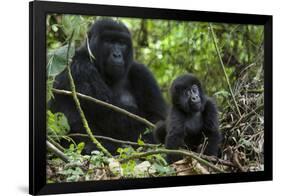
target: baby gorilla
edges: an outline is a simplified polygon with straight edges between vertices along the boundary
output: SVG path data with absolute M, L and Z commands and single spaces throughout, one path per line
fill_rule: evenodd
M 169 149 L 177 149 L 186 145 L 190 150 L 195 151 L 197 150 L 199 145 L 203 142 L 204 136 L 208 138 L 204 154 L 217 156 L 221 140 L 221 136 L 219 132 L 218 113 L 215 103 L 211 99 L 204 95 L 200 82 L 196 77 L 190 74 L 186 74 L 177 78 L 172 85 L 170 91 L 172 98 L 172 106 L 165 122 L 163 121 L 158 122 L 154 131 L 154 135 L 158 142 L 165 143 L 165 147 Z M 168 155 L 167 159 L 170 164 L 182 158 L 182 156 L 176 155 Z

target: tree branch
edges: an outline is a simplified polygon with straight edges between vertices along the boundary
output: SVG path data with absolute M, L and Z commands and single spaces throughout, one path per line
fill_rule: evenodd
M 264 92 L 264 89 L 262 88 L 260 89 L 252 89 L 246 90 L 246 93 L 254 93 L 259 94 Z
M 109 137 L 104 136 L 94 135 L 96 138 L 106 140 L 117 143 L 126 144 L 136 146 L 154 147 L 158 147 L 162 145 L 160 144 L 149 144 L 147 143 L 143 144 L 139 144 L 135 142 L 130 141 L 120 140 Z M 69 134 L 66 136 L 73 137 L 90 137 L 86 134 L 75 133 L 71 134 Z
M 68 157 L 55 146 L 50 142 L 47 140 L 46 143 L 48 149 L 50 150 L 57 156 L 65 162 L 68 163 L 70 162 Z
M 155 125 L 147 120 L 139 116 L 129 112 L 124 109 L 120 108 L 116 106 L 103 101 L 97 99 L 90 96 L 79 93 L 76 93 L 78 97 L 82 98 L 86 100 L 91 101 L 97 104 L 104 106 L 113 110 L 114 111 L 121 113 L 130 117 L 136 120 L 145 124 L 151 128 L 155 128 Z M 65 90 L 61 90 L 53 88 L 54 89 L 52 89 L 54 93 L 59 94 L 72 96 L 72 92 Z
M 218 158 L 213 156 L 209 156 L 202 154 L 199 155 L 198 153 L 192 152 L 199 157 L 201 157 L 201 158 L 206 160 L 210 162 L 217 163 L 219 163 L 226 166 L 232 167 L 236 167 L 236 165 L 230 161 L 221 159 Z
M 52 144 L 61 151 L 64 152 L 65 149 L 59 144 L 49 136 L 47 136 L 47 138 L 51 144 Z
M 211 168 L 215 171 L 219 173 L 225 173 L 223 170 L 217 167 L 211 163 L 201 158 L 193 153 L 188 151 L 178 150 L 160 149 L 158 150 L 145 152 L 141 153 L 137 153 L 132 155 L 127 158 L 123 159 L 120 160 L 121 163 L 134 159 L 138 159 L 144 157 L 145 157 L 156 154 L 179 154 L 184 155 L 190 157 L 207 166 Z
M 97 147 L 99 149 L 106 155 L 110 157 L 112 157 L 112 156 L 108 151 L 107 149 L 103 147 L 101 143 L 95 138 L 88 124 L 88 122 L 83 111 L 81 107 L 80 102 L 77 96 L 76 89 L 73 77 L 72 77 L 69 60 L 69 51 L 71 44 L 72 39 L 74 32 L 75 31 L 73 31 L 69 40 L 69 43 L 67 51 L 67 67 L 66 65 L 69 80 L 70 84 L 71 93 L 73 97 L 76 107 L 79 113 L 84 127 L 90 138 Z
M 217 43 L 216 36 L 213 29 L 212 25 L 209 22 L 209 25 L 211 32 L 212 37 L 216 51 L 217 54 L 219 58 L 220 63 L 224 73 L 224 75 L 226 79 L 227 84 L 233 100 L 235 104 L 235 106 L 239 115 L 240 118 L 242 116 L 239 108 L 234 95 L 229 79 L 226 72 L 224 64 L 222 60 L 222 59 Z

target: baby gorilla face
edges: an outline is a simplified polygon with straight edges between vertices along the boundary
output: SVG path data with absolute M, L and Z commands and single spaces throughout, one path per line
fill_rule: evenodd
M 199 89 L 197 85 L 192 85 L 191 89 L 188 92 L 189 95 L 187 99 L 189 100 L 189 104 L 192 110 L 196 111 L 200 111 L 201 107 L 201 101 L 199 91 Z
M 206 101 L 205 96 L 202 89 L 200 81 L 194 76 L 190 74 L 186 74 L 181 76 L 180 75 L 177 79 L 176 78 L 172 84 L 171 89 L 172 102 L 175 107 L 180 110 L 188 114 L 192 114 L 203 111 L 204 106 Z
M 199 89 L 198 85 L 194 84 L 189 88 L 186 88 L 184 89 L 180 99 L 180 103 L 181 102 L 183 107 L 186 112 L 191 112 L 189 111 L 195 112 L 199 112 L 201 109 L 201 104 L 202 106 L 200 95 Z

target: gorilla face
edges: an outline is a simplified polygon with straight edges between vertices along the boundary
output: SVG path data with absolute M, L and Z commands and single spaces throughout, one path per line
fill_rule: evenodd
M 89 32 L 88 35 L 90 42 L 90 48 L 95 57 L 95 62 L 100 73 L 104 76 L 107 81 L 116 82 L 122 79 L 126 78 L 126 75 L 131 64 L 132 63 L 133 55 L 131 36 L 126 26 L 118 21 L 109 20 L 97 21 L 93 26 Z
M 107 39 L 103 41 L 103 45 L 102 50 L 106 53 L 104 56 L 106 60 L 104 61 L 104 65 L 105 73 L 107 76 L 117 80 L 125 75 L 126 71 L 126 60 L 127 48 L 128 48 L 125 42 L 121 40 L 115 40 Z
M 182 77 L 177 78 L 173 83 L 171 89 L 172 99 L 173 103 L 177 108 L 186 113 L 190 113 L 199 112 L 203 110 L 205 101 L 205 97 L 201 88 L 201 85 L 198 79 L 193 76 L 189 74 Z
M 192 111 L 197 112 L 201 110 L 201 100 L 199 91 L 199 87 L 195 84 L 193 84 L 190 88 L 186 88 L 183 92 L 183 95 L 181 97 L 182 101 L 186 104 L 185 105 L 186 110 L 189 110 L 189 107 Z

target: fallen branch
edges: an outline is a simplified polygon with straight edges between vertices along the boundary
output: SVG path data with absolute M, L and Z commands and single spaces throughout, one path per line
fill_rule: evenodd
M 260 110 L 264 108 L 264 105 L 263 104 L 257 107 L 257 108 L 246 114 L 244 114 L 238 119 L 234 125 L 228 132 L 231 133 L 236 127 L 237 129 L 237 127 L 242 120 L 246 121 L 251 115 L 255 113 L 260 111 Z
M 74 32 L 75 31 L 73 31 L 69 40 L 69 43 L 67 51 L 67 65 L 66 67 L 70 84 L 71 93 L 73 97 L 76 107 L 79 113 L 84 127 L 90 138 L 95 145 L 96 143 L 97 148 L 101 150 L 104 154 L 110 157 L 112 157 L 112 156 L 108 151 L 107 149 L 103 147 L 101 143 L 95 138 L 88 124 L 88 122 L 83 111 L 81 107 L 80 102 L 77 96 L 76 89 L 73 77 L 72 77 L 69 60 L 69 51 L 71 44 L 72 39 Z
M 154 147 L 158 147 L 162 145 L 160 144 L 152 144 L 146 143 L 144 144 L 140 144 L 136 142 L 127 141 L 123 140 L 115 139 L 110 137 L 95 135 L 94 134 L 95 138 L 106 140 L 117 143 L 126 144 L 136 146 Z M 86 134 L 75 133 L 71 134 L 69 134 L 66 136 L 73 137 L 90 137 Z
M 153 147 L 151 148 L 159 147 L 162 145 L 160 144 L 151 144 L 147 143 L 143 144 L 140 144 L 136 142 L 122 140 L 116 139 L 109 137 L 104 136 L 94 135 L 96 138 L 106 140 L 117 143 L 126 144 L 136 146 Z M 220 164 L 232 167 L 237 167 L 235 164 L 227 160 L 220 159 L 216 157 L 212 156 L 208 156 L 203 154 L 200 154 L 193 152 L 197 156 L 207 160 L 208 161 L 215 163 L 220 163 Z M 86 134 L 76 133 L 71 133 L 73 134 L 69 134 L 66 136 L 73 137 L 90 137 Z
M 230 161 L 221 159 L 218 158 L 213 156 L 209 156 L 202 154 L 198 155 L 200 154 L 194 152 L 194 154 L 206 160 L 214 163 L 218 163 L 223 165 L 232 167 L 236 167 L 236 165 Z
M 46 143 L 48 149 L 50 150 L 57 156 L 65 162 L 68 163 L 70 162 L 68 157 L 62 152 L 54 145 L 50 142 L 47 140 Z
M 58 143 L 49 136 L 47 136 L 48 141 L 61 151 L 64 152 L 65 149 Z
M 233 154 L 233 161 L 236 166 L 241 170 L 239 171 L 246 172 L 248 171 L 245 169 L 244 168 L 240 163 L 239 161 L 237 149 Z
M 158 150 L 145 152 L 143 153 L 137 153 L 132 155 L 127 158 L 123 159 L 120 160 L 121 163 L 123 163 L 130 160 L 134 159 L 138 159 L 144 157 L 145 157 L 156 154 L 179 154 L 184 155 L 190 157 L 207 166 L 211 168 L 215 171 L 219 173 L 224 173 L 226 172 L 217 167 L 211 163 L 201 158 L 193 153 L 189 151 L 178 150 L 160 149 Z
M 82 98 L 86 100 L 91 101 L 97 104 L 104 106 L 113 110 L 114 111 L 121 113 L 130 117 L 138 121 L 143 123 L 152 128 L 155 128 L 155 125 L 147 120 L 139 116 L 129 112 L 124 109 L 120 108 L 116 106 L 103 101 L 97 99 L 90 96 L 79 93 L 76 93 L 78 97 Z M 53 88 L 52 91 L 57 94 L 67 95 L 72 96 L 72 92 L 66 90 L 62 90 Z
M 216 36 L 213 29 L 212 25 L 209 22 L 209 25 L 211 32 L 212 37 L 216 51 L 217 54 L 219 58 L 220 63 L 224 73 L 229 90 L 231 94 L 233 100 L 235 104 L 235 106 L 239 115 L 240 118 L 242 116 L 238 105 L 235 98 L 230 82 L 226 72 L 222 58 L 217 44 Z
M 250 93 L 259 94 L 264 93 L 264 89 L 263 88 L 261 89 L 252 89 L 246 90 L 246 93 Z

